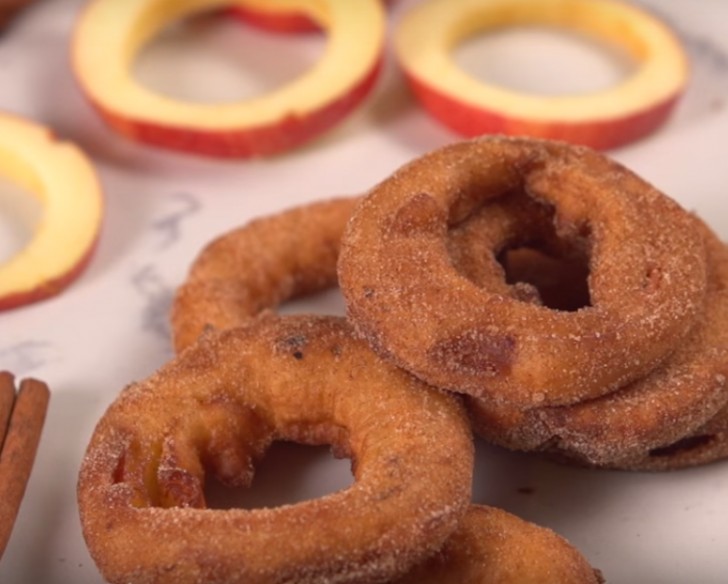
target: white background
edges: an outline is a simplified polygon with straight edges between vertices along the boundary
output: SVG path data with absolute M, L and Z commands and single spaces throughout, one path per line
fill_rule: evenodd
M 83 452 L 97 418 L 126 384 L 149 374 L 172 357 L 167 313 L 172 295 L 198 250 L 213 237 L 252 218 L 316 199 L 364 191 L 409 159 L 457 138 L 430 118 L 412 101 L 390 56 L 377 90 L 347 122 L 305 148 L 270 160 L 218 161 L 157 150 L 128 142 L 110 132 L 87 105 L 69 67 L 68 43 L 81 0 L 46 0 L 29 9 L 0 40 L 0 108 L 35 119 L 80 145 L 92 158 L 104 186 L 106 210 L 100 246 L 88 270 L 72 287 L 55 299 L 0 314 L 0 368 L 49 381 L 54 394 L 37 460 L 13 536 L 0 565 L 2 583 L 98 584 L 102 581 L 83 543 L 75 499 L 75 480 Z M 561 467 L 535 458 L 503 452 L 479 443 L 473 500 L 501 507 L 556 530 L 573 542 L 612 583 L 718 584 L 728 581 L 728 463 L 667 474 L 596 472 Z M 728 165 L 725 154 L 728 137 L 728 3 L 721 0 L 651 0 L 646 3 L 676 28 L 692 60 L 693 74 L 685 98 L 669 124 L 650 138 L 610 153 L 709 222 L 724 238 L 728 238 Z M 322 37 L 291 38 L 257 33 L 231 20 L 210 19 L 168 32 L 148 48 L 135 64 L 136 74 L 148 85 L 178 97 L 203 101 L 238 99 L 276 86 L 304 70 L 323 50 Z M 457 50 L 457 58 L 468 70 L 520 89 L 547 93 L 594 90 L 617 81 L 629 68 L 622 59 L 584 41 L 541 30 L 522 30 L 475 40 Z M 333 461 L 326 452 L 282 446 L 267 459 L 245 505 L 290 501 L 331 491 L 350 482 L 347 462 Z M 0 182 L 0 261 L 27 241 L 38 209 L 16 190 Z M 341 300 L 332 292 L 307 305 L 323 312 L 342 312 Z M 400 0 L 392 11 L 392 27 L 411 1 Z

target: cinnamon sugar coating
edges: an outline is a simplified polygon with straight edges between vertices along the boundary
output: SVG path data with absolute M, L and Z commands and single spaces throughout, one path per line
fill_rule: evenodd
M 206 328 L 225 329 L 241 324 L 265 309 L 275 307 L 285 301 L 333 287 L 337 282 L 336 270 L 341 234 L 358 199 L 352 197 L 336 199 L 295 207 L 276 214 L 260 218 L 220 236 L 208 244 L 195 259 L 183 284 L 176 292 L 171 317 L 175 348 L 179 351 L 193 343 Z
M 706 289 L 705 249 L 691 216 L 676 203 L 624 167 L 595 151 L 565 144 L 524 138 L 487 137 L 446 146 L 407 164 L 371 190 L 354 212 L 345 232 L 339 262 L 339 281 L 347 303 L 347 313 L 361 335 L 383 356 L 433 385 L 522 408 L 569 404 L 603 395 L 645 375 L 662 362 L 689 332 L 703 306 Z M 552 214 L 552 227 L 557 239 L 588 247 L 590 305 L 574 312 L 559 311 L 481 288 L 453 267 L 446 242 L 447 229 L 469 218 L 488 202 L 513 193 L 530 198 Z
M 638 455 L 616 461 L 603 467 L 621 470 L 650 471 L 666 471 L 677 470 L 717 462 L 728 458 L 728 406 L 725 406 L 714 416 L 699 428 L 689 435 L 685 436 L 674 442 Z
M 728 249 L 703 222 L 695 218 L 697 228 L 704 238 L 707 255 L 708 286 L 704 309 L 697 317 L 693 329 L 663 364 L 645 376 L 605 396 L 566 406 L 520 409 L 485 399 L 471 398 L 467 400 L 476 431 L 487 440 L 514 450 L 542 450 L 581 460 L 588 465 L 617 467 L 620 460 L 643 459 L 649 451 L 675 442 L 696 431 L 728 403 Z M 475 222 L 481 235 L 488 234 L 488 213 L 483 213 Z M 472 238 L 460 237 L 460 241 L 468 243 Z
M 337 286 L 337 266 L 342 232 L 361 197 L 341 197 L 293 207 L 252 221 L 217 237 L 205 245 L 194 260 L 183 283 L 176 291 L 171 313 L 174 346 L 178 352 L 190 345 L 208 329 L 222 330 L 243 324 L 264 310 L 275 309 L 285 302 Z M 475 247 L 479 237 L 470 237 L 469 249 Z M 453 232 L 458 238 L 456 245 L 461 246 L 462 233 Z M 463 256 L 463 264 L 472 260 Z M 464 265 L 462 271 L 472 269 Z
M 479 505 L 472 505 L 454 533 L 439 552 L 415 568 L 403 578 L 396 580 L 396 584 L 480 584 L 487 583 L 512 584 L 599 584 L 604 582 L 599 572 L 593 569 L 581 553 L 563 538 L 551 530 L 523 520 L 500 509 Z
M 453 396 L 426 386 L 402 371 L 383 363 L 362 341 L 355 339 L 347 322 L 335 317 L 277 317 L 266 313 L 244 327 L 204 336 L 149 379 L 127 387 L 100 420 L 89 444 L 79 476 L 78 495 L 83 531 L 92 556 L 108 582 L 161 583 L 384 582 L 400 575 L 441 547 L 469 506 L 473 464 L 472 436 L 462 405 Z M 255 510 L 205 508 L 204 476 L 213 472 L 223 483 L 249 485 L 254 463 L 274 440 L 290 440 L 308 444 L 331 444 L 337 453 L 352 457 L 354 485 L 324 497 L 292 505 Z

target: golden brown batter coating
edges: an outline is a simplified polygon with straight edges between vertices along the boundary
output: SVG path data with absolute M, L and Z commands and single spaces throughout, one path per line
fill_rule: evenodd
M 694 219 L 705 238 L 710 260 L 708 310 L 672 359 L 646 377 L 606 396 L 570 406 L 525 409 L 469 397 L 470 408 L 477 431 L 490 441 L 514 450 L 545 450 L 583 459 L 582 464 L 612 464 L 617 460 L 645 456 L 650 450 L 678 440 L 703 424 L 728 400 L 725 332 L 720 323 L 727 319 L 723 287 L 728 286 L 728 252 L 704 223 Z M 283 300 L 335 285 L 336 237 L 341 234 L 357 199 L 343 198 L 294 208 L 257 220 L 223 235 L 204 248 L 192 266 L 188 279 L 178 292 L 174 311 L 176 330 L 192 332 L 177 336 L 177 340 L 201 334 L 205 324 L 214 322 L 216 328 L 229 328 L 252 318 L 263 308 L 275 308 Z M 557 239 L 553 226 L 553 209 L 522 195 L 513 194 L 488 203 L 447 233 L 448 252 L 455 269 L 484 289 L 522 301 L 570 310 L 590 304 L 587 282 L 588 258 L 585 241 L 567 242 Z
M 457 529 L 438 553 L 396 582 L 398 584 L 599 584 L 604 581 L 599 572 L 593 569 L 581 553 L 563 538 L 551 530 L 523 520 L 500 509 L 479 505 L 472 505 Z
M 347 304 L 347 314 L 377 352 L 433 385 L 523 407 L 568 404 L 604 395 L 646 374 L 666 358 L 690 330 L 703 304 L 706 286 L 705 249 L 691 216 L 674 202 L 622 166 L 600 154 L 584 148 L 524 138 L 487 137 L 444 147 L 413 161 L 373 188 L 356 209 L 343 237 L 338 276 Z M 574 312 L 558 311 L 482 289 L 453 268 L 445 240 L 448 226 L 457 225 L 489 201 L 513 192 L 524 194 L 545 207 L 552 207 L 554 232 L 559 240 L 588 246 L 590 306 Z
M 464 410 L 454 396 L 427 387 L 404 372 L 382 362 L 362 341 L 355 339 L 346 320 L 332 317 L 281 317 L 265 314 L 243 327 L 205 336 L 148 380 L 128 386 L 101 419 L 93 435 L 80 472 L 78 492 L 83 531 L 92 556 L 109 582 L 159 583 L 382 582 L 398 576 L 442 546 L 468 508 L 473 464 L 472 437 Z M 205 508 L 204 475 L 209 471 L 225 483 L 247 485 L 252 480 L 253 464 L 274 440 L 289 440 L 310 444 L 331 444 L 337 453 L 352 457 L 355 482 L 351 487 L 315 500 L 275 508 L 214 510 Z
M 179 351 L 193 343 L 207 327 L 222 329 L 238 325 L 267 308 L 273 308 L 285 301 L 336 286 L 336 264 L 342 231 L 358 199 L 352 197 L 336 199 L 295 207 L 280 213 L 258 219 L 218 237 L 202 250 L 191 267 L 186 282 L 177 290 L 172 311 L 172 324 L 175 348 Z
M 697 222 L 706 244 L 708 275 L 708 288 L 704 310 L 698 317 L 693 329 L 666 362 L 644 377 L 608 395 L 567 406 L 536 408 L 524 410 L 482 399 L 467 398 L 476 431 L 489 441 L 515 450 L 543 450 L 582 460 L 584 464 L 618 466 L 620 460 L 643 459 L 649 451 L 673 443 L 693 433 L 715 415 L 728 401 L 728 249 L 703 222 Z
M 560 240 L 555 233 L 553 207 L 543 205 L 522 194 L 510 194 L 486 203 L 475 213 L 448 231 L 447 251 L 456 270 L 484 290 L 525 302 L 540 304 L 559 310 L 575 310 L 590 304 L 588 284 L 589 242 L 582 238 L 569 242 Z
M 617 461 L 607 468 L 644 471 L 662 471 L 675 470 L 708 464 L 728 458 L 728 405 L 706 423 L 691 434 L 669 445 L 651 450 L 643 455 Z

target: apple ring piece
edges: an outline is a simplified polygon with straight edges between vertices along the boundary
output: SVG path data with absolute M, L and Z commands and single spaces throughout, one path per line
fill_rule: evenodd
M 193 262 L 184 283 L 176 290 L 171 313 L 173 340 L 176 351 L 180 352 L 210 328 L 221 330 L 242 325 L 266 309 L 274 310 L 283 303 L 337 286 L 337 263 L 342 235 L 347 222 L 361 197 L 342 197 L 294 207 L 263 217 L 259 217 L 240 227 L 231 230 L 217 237 L 203 248 Z M 472 248 L 483 239 L 477 234 L 462 236 L 466 230 L 458 230 L 457 248 Z M 470 259 L 473 252 L 461 254 L 464 271 L 475 269 Z
M 338 272 L 350 319 L 378 352 L 431 384 L 518 407 L 563 405 L 604 395 L 646 374 L 666 358 L 692 327 L 704 305 L 706 289 L 706 263 L 704 243 L 692 216 L 663 194 L 624 167 L 592 150 L 564 143 L 522 138 L 490 137 L 449 145 L 412 161 L 369 191 L 354 213 L 344 232 Z M 482 289 L 454 268 L 446 244 L 447 227 L 464 221 L 487 202 L 512 193 L 524 194 L 548 209 L 556 237 L 584 250 L 589 259 L 591 305 L 574 312 L 553 310 Z
M 728 459 L 728 405 L 707 422 L 689 435 L 682 438 L 669 445 L 651 449 L 647 452 L 617 461 L 611 464 L 600 466 L 608 469 L 643 471 L 671 471 L 709 464 Z M 577 463 L 584 464 L 584 460 Z
M 101 189 L 92 165 L 84 153 L 71 143 L 56 138 L 48 128 L 10 114 L 0 114 L 0 174 L 38 198 L 43 208 L 40 220 L 29 243 L 17 254 L 0 264 L 0 311 L 49 298 L 61 292 L 84 271 L 95 251 L 102 220 L 103 200 Z
M 708 277 L 708 286 L 704 310 L 697 316 L 695 325 L 666 361 L 645 376 L 604 396 L 565 406 L 521 409 L 483 399 L 471 398 L 467 400 L 477 433 L 487 440 L 513 450 L 536 451 L 541 450 L 593 466 L 617 468 L 626 460 L 633 469 L 635 459 L 649 458 L 648 452 L 657 451 L 694 433 L 715 417 L 728 401 L 728 248 L 704 223 L 698 222 L 706 242 Z M 458 240 L 471 240 L 477 231 L 484 240 L 490 215 L 486 206 L 478 216 L 463 228 L 470 232 L 461 234 Z
M 300 12 L 296 7 L 298 0 L 292 0 L 288 1 L 289 6 L 282 2 L 272 4 L 266 0 L 247 0 L 245 5 L 232 8 L 231 11 L 233 15 L 239 18 L 244 22 L 276 33 L 306 33 L 318 31 L 322 28 L 313 20 L 304 13 Z M 393 0 L 379 0 L 386 5 L 390 4 Z
M 268 313 L 241 327 L 205 336 L 153 376 L 124 390 L 98 423 L 89 444 L 79 475 L 78 495 L 83 531 L 92 556 L 109 582 L 253 583 L 292 582 L 381 582 L 399 576 L 441 547 L 470 505 L 473 460 L 472 432 L 461 401 L 444 391 L 429 388 L 405 372 L 380 360 L 341 317 L 277 316 Z M 278 507 L 246 510 L 205 508 L 204 477 L 209 471 L 225 484 L 249 485 L 254 463 L 274 440 L 333 445 L 335 453 L 353 458 L 354 483 L 350 487 L 320 498 Z
M 523 584 L 602 584 L 604 580 L 600 572 L 592 568 L 584 556 L 566 540 L 551 530 L 523 520 L 498 508 L 472 504 L 455 533 L 451 535 L 439 552 L 412 570 L 403 578 L 396 580 L 396 584 L 452 584 L 475 583 Z
M 427 0 L 412 8 L 401 21 L 395 35 L 395 49 L 402 69 L 415 96 L 431 115 L 459 134 L 469 137 L 491 133 L 522 135 L 563 140 L 600 149 L 614 148 L 646 136 L 665 122 L 683 93 L 688 77 L 688 61 L 682 46 L 670 29 L 649 13 L 626 2 L 606 0 Z M 541 25 L 571 29 L 625 50 L 636 62 L 635 70 L 623 81 L 605 90 L 579 95 L 546 96 L 525 94 L 476 79 L 458 67 L 449 52 L 460 41 L 481 32 L 503 27 Z
M 204 104 L 180 101 L 155 93 L 141 85 L 133 77 L 130 68 L 135 56 L 144 44 L 166 25 L 175 20 L 208 10 L 247 6 L 247 0 L 194 0 L 183 2 L 170 2 L 166 0 L 94 0 L 85 8 L 75 31 L 72 50 L 74 70 L 82 89 L 109 125 L 118 132 L 132 139 L 158 146 L 204 155 L 222 157 L 246 157 L 272 155 L 299 146 L 332 127 L 353 110 L 374 86 L 380 69 L 385 27 L 384 11 L 378 0 L 359 0 L 355 2 L 341 2 L 337 0 L 270 0 L 270 6 L 280 4 L 301 11 L 321 25 L 329 35 L 323 57 L 310 71 L 281 88 L 264 95 L 236 103 Z
M 350 197 L 317 202 L 292 208 L 269 216 L 257 218 L 249 223 L 219 236 L 204 247 L 195 259 L 183 284 L 177 289 L 173 302 L 171 320 L 175 348 L 178 352 L 191 344 L 209 327 L 220 329 L 231 328 L 242 324 L 266 309 L 274 309 L 283 302 L 334 287 L 337 283 L 336 267 L 342 232 L 360 198 Z

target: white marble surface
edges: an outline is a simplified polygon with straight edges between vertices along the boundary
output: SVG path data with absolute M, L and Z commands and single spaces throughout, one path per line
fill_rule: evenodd
M 456 138 L 425 115 L 409 98 L 391 62 L 373 97 L 347 122 L 307 148 L 270 160 L 221 162 L 150 149 L 115 136 L 99 120 L 83 98 L 69 68 L 68 42 L 82 0 L 45 0 L 30 9 L 0 41 L 0 108 L 44 122 L 85 149 L 94 161 L 106 191 L 106 214 L 100 246 L 87 272 L 60 297 L 0 314 L 0 367 L 22 376 L 36 376 L 49 381 L 54 394 L 37 460 L 13 536 L 0 566 L 1 583 L 99 584 L 102 580 L 82 540 L 75 495 L 76 477 L 83 451 L 97 419 L 123 386 L 152 372 L 171 357 L 167 314 L 171 296 L 197 251 L 212 237 L 255 216 L 329 196 L 363 191 L 408 159 Z M 728 582 L 728 463 L 669 474 L 594 472 L 565 468 L 524 456 L 501 452 L 479 443 L 473 500 L 503 507 L 560 532 L 578 546 L 612 583 L 717 584 Z M 693 64 L 692 81 L 676 115 L 661 132 L 612 154 L 686 206 L 702 214 L 722 236 L 728 238 L 728 166 L 725 155 L 728 138 L 728 3 L 723 0 L 644 0 L 674 26 L 685 43 Z M 137 65 L 137 74 L 158 89 L 197 99 L 225 99 L 281 82 L 314 60 L 322 46 L 320 39 L 267 38 L 231 23 L 208 23 L 170 35 L 153 46 Z M 290 462 L 301 449 L 280 448 L 265 465 L 248 501 L 287 501 L 332 490 L 350 481 L 347 464 L 333 461 L 324 453 L 305 454 L 307 463 Z M 524 35 L 482 44 L 488 55 L 481 59 L 471 46 L 461 52 L 464 64 L 491 73 L 491 59 L 526 59 L 530 44 L 563 56 L 563 83 L 578 82 L 592 88 L 619 73 L 620 64 L 575 41 Z M 33 208 L 18 209 L 8 188 L 1 185 L 0 259 L 27 239 Z M 318 311 L 342 312 L 340 298 L 331 293 L 312 303 Z M 506 82 L 529 83 L 528 70 L 505 69 Z M 391 17 L 395 20 L 410 1 L 400 0 Z

